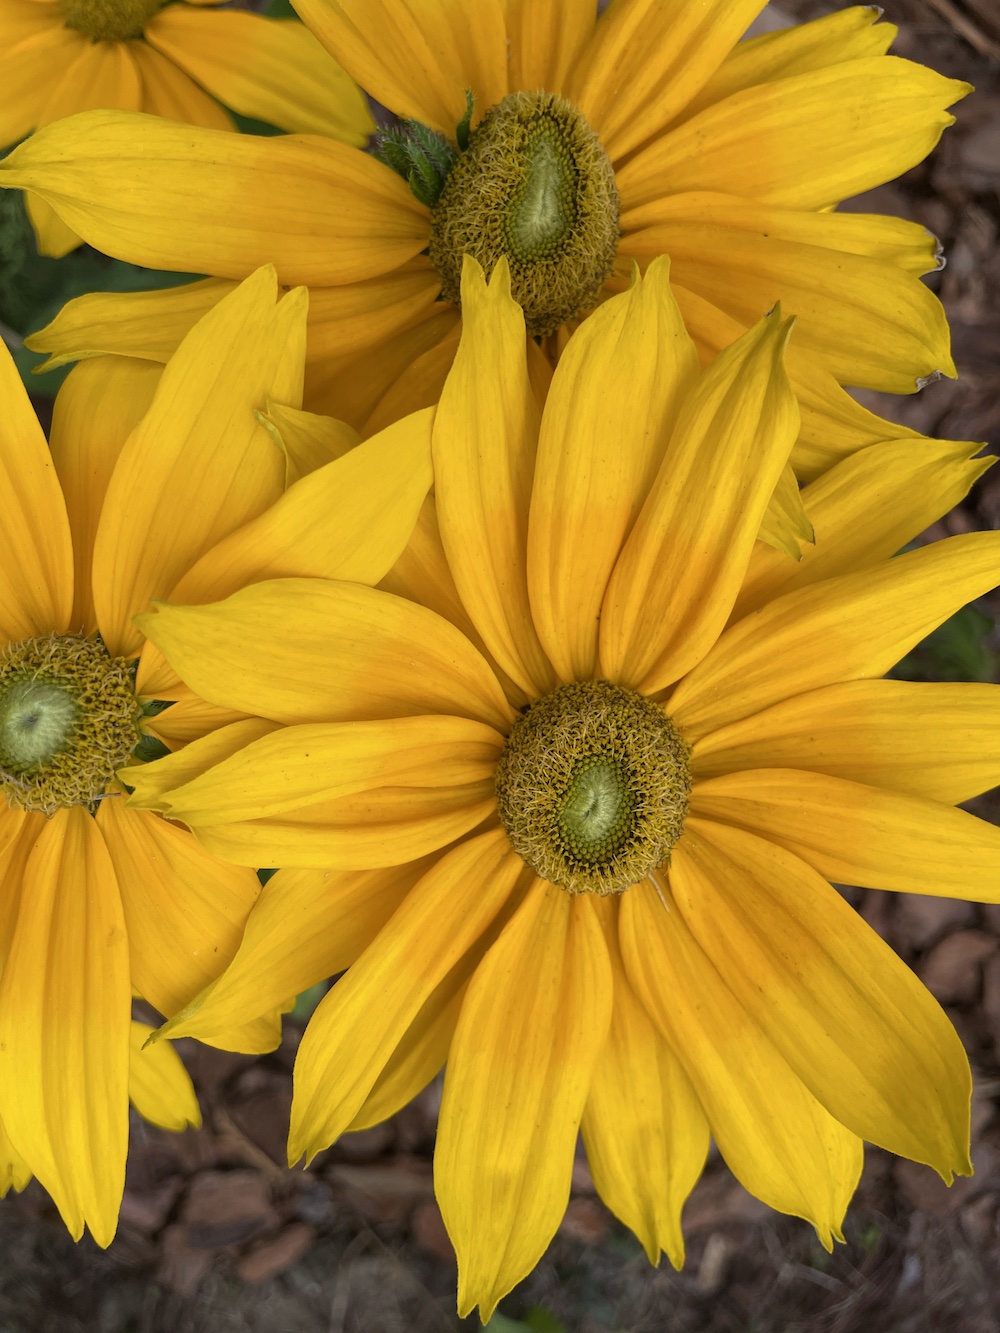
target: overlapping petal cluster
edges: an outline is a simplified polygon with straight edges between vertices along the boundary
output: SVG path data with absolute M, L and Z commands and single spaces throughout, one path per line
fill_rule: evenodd
M 232 131 L 235 124 L 225 107 L 294 132 L 323 134 L 361 147 L 374 126 L 366 103 L 356 86 L 300 24 L 217 7 L 222 0 L 0 0 L 0 147 L 13 144 L 32 131 L 74 113 L 99 108 L 139 111 L 192 125 Z M 41 197 L 28 193 L 28 209 L 42 253 L 60 257 L 80 244 L 80 238 Z
M 934 1166 L 945 1178 L 968 1171 L 969 1074 L 961 1044 L 938 1005 L 828 881 L 995 899 L 1000 831 L 952 806 L 997 782 L 996 748 L 982 742 L 1000 726 L 997 687 L 906 684 L 877 678 L 948 614 L 1000 581 L 1000 534 L 972 534 L 889 559 L 986 467 L 970 445 L 876 446 L 848 459 L 804 492 L 818 541 L 798 565 L 754 540 L 770 495 L 796 437 L 797 409 L 781 364 L 788 329 L 775 314 L 757 324 L 702 373 L 661 259 L 630 291 L 605 303 L 570 340 L 542 403 L 530 383 L 521 316 L 499 264 L 490 285 L 467 259 L 462 342 L 433 421 L 434 486 L 409 549 L 379 589 L 304 579 L 259 582 L 212 606 L 159 605 L 139 622 L 187 682 L 215 704 L 255 715 L 127 776 L 137 804 L 183 821 L 209 850 L 243 863 L 287 866 L 267 884 L 231 968 L 165 1030 L 199 1037 L 348 967 L 311 1021 L 298 1051 L 290 1160 L 395 1111 L 446 1064 L 435 1186 L 460 1262 L 460 1309 L 492 1307 L 539 1259 L 561 1219 L 581 1125 L 598 1191 L 648 1248 L 681 1263 L 680 1207 L 703 1166 L 710 1131 L 736 1176 L 769 1205 L 810 1219 L 829 1246 L 858 1179 L 863 1139 Z M 569 682 L 606 680 L 657 703 L 690 747 L 693 785 L 682 833 L 668 858 L 618 896 L 596 896 L 547 882 L 514 851 L 496 807 L 497 766 L 519 715 Z M 882 509 L 871 504 L 888 467 L 901 482 Z M 274 636 L 266 652 L 246 653 L 265 625 Z M 945 762 L 913 763 L 928 748 Z

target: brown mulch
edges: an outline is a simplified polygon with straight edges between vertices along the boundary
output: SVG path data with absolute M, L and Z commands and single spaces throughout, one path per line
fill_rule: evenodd
M 432 1192 L 431 1163 L 439 1089 L 435 1084 L 389 1123 L 343 1139 L 304 1172 L 283 1166 L 293 1058 L 301 1026 L 289 1020 L 282 1049 L 260 1060 L 225 1054 L 191 1042 L 178 1043 L 198 1088 L 205 1119 L 203 1130 L 168 1135 L 134 1118 L 128 1178 L 118 1237 L 108 1251 L 70 1241 L 37 1185 L 0 1206 L 0 1333 L 243 1333 L 441 1333 L 480 1325 L 454 1316 L 454 1260 Z M 507 1315 L 546 1331 L 542 1310 L 572 1333 L 971 1333 L 1000 1332 L 1000 907 L 853 890 L 852 901 L 942 1001 L 962 1037 L 975 1073 L 973 1157 L 977 1174 L 947 1190 L 932 1171 L 869 1149 L 863 1181 L 847 1218 L 846 1243 L 827 1256 L 806 1224 L 774 1215 L 747 1194 L 715 1157 L 686 1207 L 689 1261 L 683 1273 L 649 1267 L 637 1244 L 598 1202 L 583 1158 L 576 1164 L 573 1197 L 559 1235 L 535 1273 L 502 1304 Z M 867 394 L 868 405 L 927 434 L 982 440 L 1000 454 L 1000 0 L 888 0 L 888 17 L 902 26 L 895 51 L 976 84 L 978 92 L 958 107 L 958 122 L 929 161 L 851 206 L 919 220 L 943 240 L 948 266 L 930 280 L 948 307 L 960 375 L 906 399 Z M 1000 526 L 999 467 L 926 537 Z M 831 0 L 781 0 L 779 18 L 804 19 L 845 7 Z M 976 812 L 1000 822 L 996 793 L 975 804 Z M 996 598 L 980 603 L 1000 615 Z

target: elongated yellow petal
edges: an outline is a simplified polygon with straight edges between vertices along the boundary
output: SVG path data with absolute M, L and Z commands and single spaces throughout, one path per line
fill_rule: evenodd
M 949 539 L 908 553 L 857 574 L 846 575 L 788 593 L 741 620 L 724 633 L 706 658 L 678 685 L 667 709 L 690 741 L 792 695 L 837 682 L 882 675 L 915 644 L 957 609 L 1000 583 L 1000 533 L 976 533 Z
M 24 883 L 24 870 L 26 862 L 43 827 L 44 816 L 37 813 L 28 813 L 9 806 L 0 812 L 0 970 L 5 962 L 14 936 Z
M 148 1025 L 133 1020 L 130 1027 L 130 1060 L 128 1085 L 129 1099 L 143 1118 L 164 1129 L 180 1132 L 189 1126 L 201 1127 L 201 1113 L 190 1077 L 176 1052 L 168 1041 L 149 1047 L 144 1044 L 154 1030 Z
M 25 868 L 25 885 L 15 935 L 0 984 L 0 1115 L 23 1158 L 51 1196 L 76 1240 L 87 1225 L 98 1244 L 108 1246 L 114 1236 L 123 1186 L 128 1133 L 127 1096 L 131 996 L 126 932 L 114 871 L 98 827 L 84 807 L 59 810 L 42 828 Z
M 117 877 L 128 934 L 132 984 L 149 1003 L 168 1017 L 182 1007 L 227 965 L 237 950 L 248 915 L 261 889 L 255 874 L 247 868 L 224 864 L 207 855 L 191 834 L 151 812 L 130 808 L 120 799 L 103 800 L 97 816 Z
M 39 124 L 43 109 L 64 71 L 80 52 L 85 40 L 82 35 L 66 28 L 56 17 L 39 6 L 23 6 L 12 33 L 6 26 L 10 21 L 5 14 L 5 46 L 0 59 L 0 85 L 4 90 L 3 106 L 0 110 L 0 140 L 5 144 L 16 143 Z
M 139 764 L 124 768 L 119 775 L 134 792 L 128 804 L 141 808 L 159 808 L 165 793 L 183 785 L 260 737 L 278 730 L 278 724 L 266 720 L 253 718 L 235 722 L 217 729 L 173 754 L 153 763 Z
M 781 473 L 758 530 L 758 544 L 762 543 L 796 561 L 800 560 L 803 544 L 813 545 L 815 538 L 814 529 L 803 506 L 798 482 L 791 462 L 787 462 Z M 756 544 L 751 553 L 757 549 Z
M 509 85 L 512 90 L 544 89 L 551 92 L 562 93 L 572 70 L 593 31 L 597 15 L 594 0 L 582 4 L 577 0 L 506 0 L 506 21 L 509 57 Z
M 145 731 L 161 740 L 170 750 L 174 750 L 229 724 L 244 720 L 246 715 L 236 710 L 223 709 L 209 703 L 183 686 L 179 686 L 170 708 L 145 720 Z M 157 697 L 162 698 L 157 691 Z
M 374 871 L 280 870 L 268 881 L 246 923 L 246 929 L 236 955 L 222 973 L 160 1030 L 158 1037 L 190 1036 L 213 1045 L 228 1045 L 227 1037 L 238 1024 L 280 1008 L 286 999 L 347 968 L 366 949 L 429 864 L 424 860 L 405 867 Z
M 455 717 L 425 716 L 375 721 L 292 725 L 260 738 L 202 775 L 162 796 L 161 803 L 170 817 L 197 824 L 260 818 L 292 812 L 298 807 L 384 787 L 447 788 L 489 780 L 505 740 L 486 724 Z M 178 755 L 159 763 L 174 763 Z
M 653 141 L 616 173 L 620 190 L 632 207 L 659 197 L 667 180 L 671 194 L 692 190 L 722 191 L 785 207 L 821 209 L 890 179 L 922 160 L 937 142 L 943 129 L 955 120 L 944 109 L 970 91 L 969 85 L 945 78 L 926 67 L 893 57 L 873 57 L 787 77 L 746 89 L 705 110 L 674 130 Z
M 13 1145 L 1 1120 L 0 1122 L 0 1198 L 5 1198 L 12 1187 L 17 1193 L 24 1189 L 32 1177 L 32 1172 Z
M 295 9 L 327 49 L 370 94 L 401 117 L 416 119 L 454 139 L 455 127 L 465 114 L 465 88 L 473 91 L 477 119 L 507 93 L 507 44 L 502 0 L 479 0 L 473 9 L 462 0 L 295 0 Z
M 219 599 L 249 583 L 286 576 L 309 576 L 371 584 L 378 582 L 390 569 L 404 549 L 431 484 L 431 428 L 433 409 L 427 409 L 399 422 L 293 484 L 274 504 L 211 548 L 170 593 L 174 600 L 199 602 Z
M 73 553 L 66 507 L 46 440 L 6 345 L 0 347 L 0 492 L 4 497 L 3 521 L 0 525 L 0 635 L 6 640 L 17 640 L 53 632 L 63 632 L 69 627 L 73 600 Z
M 455 627 L 421 606 L 363 586 L 319 580 L 282 580 L 257 584 L 211 607 L 176 607 L 160 603 L 155 613 L 141 617 L 141 626 L 195 691 L 217 704 L 288 723 L 377 719 L 425 713 L 464 715 L 506 731 L 515 717 L 486 661 Z M 272 646 L 248 667 L 247 646 L 267 636 Z
M 60 389 L 54 404 L 50 443 L 52 457 L 66 501 L 71 530 L 75 568 L 72 626 L 89 634 L 96 629 L 91 577 L 93 547 L 108 483 L 126 439 L 149 407 L 162 370 L 158 364 L 133 358 L 99 357 L 75 366 Z
M 238 11 L 208 11 L 199 13 L 180 5 L 160 10 L 145 27 L 145 40 L 173 61 L 224 104 L 236 111 L 293 132 L 322 134 L 362 148 L 376 127 L 363 94 L 306 28 L 294 21 L 277 21 Z
M 447 853 L 420 879 L 372 943 L 318 1007 L 302 1039 L 296 1060 L 288 1161 L 310 1157 L 330 1144 L 352 1121 L 395 1048 L 435 987 L 475 944 L 503 906 L 524 866 L 512 852 L 502 829 L 478 836 Z M 366 1036 L 362 1043 L 356 1038 L 362 1022 Z
M 273 435 L 275 431 L 285 455 L 285 479 L 286 489 L 296 481 L 344 455 L 360 443 L 359 434 L 344 422 L 298 409 L 275 402 L 269 402 L 265 416 Z
M 260 137 L 187 126 L 138 113 L 90 111 L 43 128 L 0 162 L 0 183 L 38 192 L 70 227 L 105 253 L 150 267 L 242 278 L 262 264 L 275 263 L 283 283 L 332 284 L 358 281 L 390 271 L 426 247 L 430 220 L 402 179 L 371 157 L 338 141 L 307 136 Z
M 562 681 L 591 677 L 597 664 L 599 618 L 607 584 L 625 539 L 653 483 L 678 412 L 698 373 L 697 355 L 670 290 L 668 260 L 655 260 L 644 279 L 637 279 L 630 290 L 603 303 L 579 328 L 559 361 L 544 408 L 531 502 L 528 538 L 528 584 L 534 621 L 544 649 Z
M 674 854 L 669 875 L 672 895 L 694 937 L 733 994 L 820 1102 L 856 1135 L 902 1156 L 931 1165 L 951 1184 L 952 1172 L 971 1174 L 968 1152 L 971 1076 L 960 1039 L 939 1005 L 908 968 L 829 884 L 795 857 L 761 838 L 693 818 Z
M 597 898 L 595 904 L 604 923 L 613 976 L 613 1006 L 609 1033 L 594 1070 L 581 1127 L 593 1181 L 603 1201 L 639 1238 L 651 1263 L 658 1264 L 663 1250 L 677 1270 L 683 1266 L 685 1251 L 680 1212 L 704 1165 L 709 1145 L 709 1129 L 703 1110 L 680 1061 L 649 1018 L 627 980 L 617 939 L 618 904 Z
M 305 336 L 305 291 L 294 292 L 277 304 L 274 270 L 262 269 L 208 313 L 188 335 L 160 378 L 150 409 L 123 449 L 108 486 L 93 555 L 94 601 L 102 635 L 113 652 L 135 652 L 142 643 L 131 617 L 146 607 L 150 598 L 166 596 L 194 561 L 223 537 L 260 513 L 280 495 L 284 479 L 283 459 L 266 429 L 253 416 L 273 397 L 299 405 Z
M 852 60 L 883 55 L 899 31 L 892 23 L 878 23 L 882 13 L 875 5 L 857 5 L 814 20 L 771 32 L 737 43 L 714 75 L 683 111 L 684 119 L 738 91 L 795 74 L 807 73 Z
M 729 616 L 763 518 L 798 431 L 798 411 L 781 362 L 790 327 L 776 316 L 765 318 L 705 371 L 685 400 L 658 473 L 611 574 L 600 615 L 600 674 L 649 695 L 666 687 L 699 661 L 717 639 Z
M 608 1031 L 612 1002 L 612 978 L 605 941 L 591 902 L 586 896 L 576 897 L 537 879 L 520 908 L 488 953 L 470 983 L 451 1047 L 435 1152 L 435 1191 L 459 1261 L 459 1315 L 479 1305 L 482 1322 L 488 1323 L 499 1299 L 533 1268 L 556 1232 L 569 1198 L 573 1153 L 593 1069 Z
M 128 293 L 89 292 L 66 303 L 49 325 L 29 336 L 25 343 L 33 350 L 50 353 L 42 369 L 48 370 L 79 359 L 109 353 L 137 357 L 160 363 L 167 361 L 196 322 L 237 286 L 236 282 L 218 279 L 206 279 L 167 289 Z
M 800 493 L 815 534 L 815 543 L 803 550 L 798 563 L 790 563 L 782 554 L 759 545 L 754 549 L 732 616 L 737 620 L 783 594 L 834 576 L 880 565 L 960 501 L 975 480 L 993 464 L 993 458 L 973 458 L 982 446 L 977 443 L 929 440 L 918 436 L 874 445 L 842 460 Z
M 696 778 L 704 779 L 744 769 L 791 768 L 826 774 L 956 805 L 1000 784 L 1000 687 L 993 685 L 860 680 L 833 685 L 791 698 L 704 737 L 694 748 L 691 765 Z
M 300 807 L 278 815 L 240 821 L 191 825 L 198 839 L 213 855 L 245 866 L 276 865 L 322 869 L 334 865 L 346 871 L 401 865 L 439 849 L 497 819 L 493 774 L 488 778 L 438 787 L 387 786 Z
M 487 286 L 478 264 L 467 256 L 462 277 L 463 330 L 458 352 L 446 382 L 435 418 L 433 447 L 437 508 L 441 539 L 464 607 L 495 659 L 529 696 L 543 694 L 555 684 L 551 668 L 534 630 L 528 600 L 526 553 L 528 513 L 539 420 L 538 407 L 528 378 L 523 314 L 511 296 L 507 260 L 499 261 Z
M 627 975 L 649 1015 L 677 1053 L 701 1101 L 720 1152 L 741 1184 L 771 1207 L 812 1221 L 824 1246 L 831 1250 L 833 1237 L 841 1238 L 841 1221 L 862 1169 L 862 1142 L 834 1119 L 807 1090 L 754 1018 L 729 989 L 690 932 L 676 904 L 648 882 L 631 888 L 622 898 L 619 935 Z
M 189 124 L 211 128 L 229 130 L 236 129 L 232 118 L 222 106 L 171 60 L 143 41 L 132 44 L 132 53 L 142 81 L 142 100 L 139 109 L 146 113 Z
M 1000 901 L 1000 828 L 963 811 L 923 797 L 887 790 L 820 773 L 783 769 L 763 769 L 729 774 L 696 783 L 691 798 L 691 812 L 762 835 L 795 853 L 827 878 L 838 883 L 991 902 Z
M 718 0 L 710 6 L 694 6 L 678 0 L 632 0 L 614 5 L 598 23 L 571 76 L 568 95 L 590 121 L 613 160 L 630 153 L 667 125 L 699 91 L 762 8 L 761 0 Z
M 925 228 L 893 220 L 768 208 L 731 196 L 683 194 L 637 209 L 622 218 L 627 233 L 621 251 L 644 262 L 663 252 L 671 256 L 674 280 L 748 326 L 779 299 L 785 314 L 800 318 L 795 338 L 803 353 L 819 358 L 840 382 L 892 392 L 914 393 L 920 380 L 938 371 L 954 375 L 946 318 L 940 302 L 917 277 L 937 265 L 937 244 Z

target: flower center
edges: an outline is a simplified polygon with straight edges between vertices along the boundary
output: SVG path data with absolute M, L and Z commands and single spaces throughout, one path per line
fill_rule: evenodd
M 66 27 L 79 31 L 94 41 L 124 41 L 142 36 L 145 24 L 162 7 L 166 0 L 58 0 Z
M 100 641 L 76 635 L 50 636 L 9 644 L 0 661 L 0 784 L 11 805 L 51 815 L 57 808 L 89 803 L 105 792 L 116 770 L 128 760 L 139 741 L 139 709 L 127 660 L 111 657 Z
M 564 685 L 530 706 L 513 725 L 495 774 L 499 815 L 513 847 L 540 876 L 572 892 L 619 893 L 665 862 L 682 831 L 691 787 L 690 749 L 661 707 L 640 694 L 603 680 Z
M 513 296 L 523 306 L 528 334 L 541 337 L 593 304 L 614 265 L 619 234 L 619 197 L 610 160 L 589 124 L 571 104 L 552 93 L 512 93 L 488 111 L 451 167 L 433 211 L 429 256 L 441 279 L 443 296 L 458 305 L 463 255 L 469 253 L 480 262 L 488 278 L 497 260 L 506 254 L 510 264 Z

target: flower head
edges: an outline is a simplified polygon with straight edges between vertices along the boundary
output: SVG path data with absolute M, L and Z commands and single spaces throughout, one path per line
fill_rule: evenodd
M 169 1057 L 140 1060 L 129 1039 L 133 989 L 163 1015 L 172 1015 L 206 986 L 233 955 L 260 884 L 252 870 L 220 862 L 177 825 L 129 806 L 115 771 L 214 732 L 242 715 L 219 709 L 180 684 L 132 621 L 151 599 L 184 588 L 196 600 L 280 572 L 301 541 L 314 569 L 376 582 L 405 544 L 430 481 L 429 440 L 421 422 L 352 451 L 353 432 L 300 412 L 306 297 L 301 289 L 279 300 L 273 271 L 261 270 L 195 325 L 165 367 L 101 357 L 72 372 L 56 401 L 50 452 L 9 355 L 0 355 L 0 480 L 5 516 L 0 542 L 0 952 L 0 1120 L 16 1154 L 51 1193 L 75 1237 L 87 1226 L 102 1245 L 113 1237 L 125 1168 L 128 1090 L 141 1064 L 147 1071 L 136 1098 L 144 1113 L 156 1106 Z M 273 1039 L 279 1007 L 239 1025 L 236 1041 Z M 177 1120 L 183 1099 L 170 1095 L 165 1114 Z
M 671 255 L 677 300 L 703 359 L 709 361 L 778 300 L 800 323 L 788 367 L 802 406 L 801 440 L 792 460 L 799 476 L 811 479 L 840 456 L 900 431 L 861 410 L 836 383 L 909 393 L 929 374 L 954 374 L 942 308 L 918 277 L 939 264 L 936 242 L 922 227 L 891 218 L 832 213 L 835 203 L 906 170 L 932 149 L 966 86 L 884 53 L 896 31 L 870 7 L 857 7 L 800 27 L 739 42 L 763 0 L 672 5 L 619 0 L 598 18 L 593 4 L 448 0 L 424 9 L 400 0 L 300 0 L 298 10 L 328 51 L 376 98 L 408 123 L 381 138 L 377 159 L 331 141 L 225 138 L 207 128 L 193 132 L 117 112 L 95 112 L 51 128 L 0 162 L 0 181 L 33 189 L 99 249 L 140 264 L 215 275 L 188 292 L 82 297 L 30 344 L 63 359 L 104 350 L 153 354 L 149 337 L 135 341 L 136 320 L 156 320 L 156 348 L 169 347 L 199 310 L 260 263 L 274 261 L 283 282 L 307 284 L 312 294 L 307 406 L 343 417 L 365 433 L 437 398 L 457 347 L 462 260 L 470 252 L 489 271 L 504 256 L 529 325 L 552 363 L 578 321 L 660 253 Z
M 0 147 L 15 142 L 29 132 L 71 114 L 98 107 L 147 112 L 192 125 L 232 131 L 235 123 L 220 102 L 236 111 L 293 131 L 325 134 L 361 147 L 374 127 L 366 103 L 358 89 L 301 24 L 216 8 L 220 0 L 169 3 L 165 0 L 0 0 L 0 84 L 4 89 L 4 106 L 0 121 Z M 43 254 L 61 256 L 80 244 L 80 238 L 42 198 L 28 194 L 27 207 Z
M 950 1174 L 968 1171 L 969 1072 L 959 1040 L 932 998 L 828 882 L 996 899 L 1000 832 L 951 806 L 997 781 L 996 751 L 966 726 L 1000 727 L 997 688 L 911 685 L 877 679 L 917 638 L 1000 577 L 1000 535 L 971 535 L 890 559 L 987 466 L 968 444 L 882 445 L 849 458 L 805 491 L 819 540 L 797 565 L 754 539 L 797 432 L 797 409 L 781 364 L 789 326 L 774 312 L 702 371 L 660 260 L 628 292 L 608 300 L 571 338 L 542 404 L 529 378 L 521 316 L 500 260 L 490 283 L 466 260 L 463 339 L 434 420 L 435 490 L 408 549 L 379 589 L 305 578 L 260 583 L 210 607 L 161 604 L 141 624 L 187 683 L 217 704 L 258 715 L 258 734 L 223 736 L 127 774 L 133 798 L 189 825 L 206 847 L 242 863 L 285 865 L 264 889 L 233 965 L 165 1030 L 203 1036 L 346 967 L 311 1019 L 297 1057 L 289 1155 L 293 1161 L 398 1109 L 448 1061 L 435 1163 L 436 1192 L 459 1259 L 459 1309 L 489 1312 L 540 1257 L 563 1215 L 580 1126 L 599 1193 L 656 1257 L 684 1258 L 679 1210 L 703 1165 L 710 1131 L 739 1180 L 772 1207 L 807 1218 L 830 1246 L 859 1175 L 864 1138 Z M 913 764 L 914 746 L 931 743 L 946 763 Z M 259 624 L 271 627 L 267 653 L 251 648 Z M 899 482 L 884 506 L 886 467 Z

